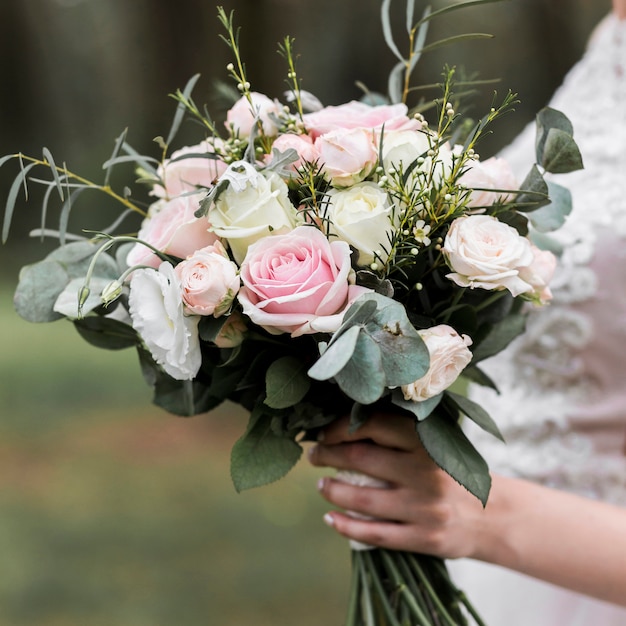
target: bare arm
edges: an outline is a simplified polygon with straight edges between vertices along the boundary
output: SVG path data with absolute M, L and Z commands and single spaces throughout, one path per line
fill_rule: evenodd
M 626 0 L 613 0 L 613 10 L 619 19 L 626 19 Z
M 389 521 L 362 521 L 339 512 L 328 513 L 325 520 L 340 533 L 352 539 L 383 547 L 427 553 L 446 558 L 469 557 L 496 564 L 596 598 L 626 606 L 626 510 L 521 480 L 494 476 L 491 495 L 486 508 L 434 464 L 418 442 L 411 419 L 396 415 L 376 415 L 352 436 L 348 434 L 347 421 L 339 421 L 326 430 L 323 442 L 311 449 L 310 458 L 314 465 L 359 471 L 389 483 L 389 489 L 357 487 L 329 478 L 320 480 L 320 492 L 333 505 Z

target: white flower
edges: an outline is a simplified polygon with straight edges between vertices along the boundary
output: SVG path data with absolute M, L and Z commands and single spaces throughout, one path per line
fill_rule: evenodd
M 413 235 L 416 241 L 426 246 L 430 246 L 431 240 L 428 236 L 431 230 L 431 225 L 426 225 L 424 220 L 418 220 L 415 224 L 413 230 Z
M 181 294 L 181 285 L 171 264 L 164 262 L 157 269 L 141 269 L 134 271 L 130 283 L 129 308 L 133 327 L 139 334 L 157 364 L 161 365 L 167 374 L 177 380 L 192 380 L 200 369 L 202 359 L 198 331 L 199 316 L 185 316 Z
M 377 184 L 370 182 L 363 182 L 346 189 L 338 190 L 329 190 L 328 195 L 328 209 L 327 214 L 330 222 L 329 231 L 358 250 L 359 254 L 358 265 L 369 265 L 377 259 L 386 262 L 389 246 L 389 235 L 393 232 L 392 215 L 392 207 L 386 192 L 380 189 Z
M 253 177 L 250 167 L 246 169 L 246 184 L 238 187 L 229 186 L 218 198 L 210 210 L 209 219 L 215 234 L 227 241 L 237 263 L 241 264 L 250 245 L 259 239 L 271 235 L 283 234 L 294 229 L 302 220 L 288 197 L 288 188 L 282 179 L 275 173 L 262 174 L 255 171 Z
M 442 392 L 455 382 L 459 375 L 472 359 L 472 354 L 468 347 L 472 344 L 472 340 L 466 335 L 461 336 L 451 327 L 443 324 L 427 329 L 418 331 L 425 343 L 429 353 L 430 359 L 429 369 L 425 376 L 408 385 L 403 385 L 402 389 L 405 400 L 419 402 L 435 396 Z
M 228 180 L 233 191 L 238 192 L 244 191 L 246 187 L 251 186 L 257 188 L 259 179 L 261 175 L 252 164 L 245 161 L 236 161 L 229 165 L 225 172 L 221 175 L 220 180 Z

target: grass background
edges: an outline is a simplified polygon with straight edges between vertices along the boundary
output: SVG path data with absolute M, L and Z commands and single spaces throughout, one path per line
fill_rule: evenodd
M 274 485 L 237 495 L 229 479 L 229 449 L 245 426 L 246 417 L 234 406 L 224 406 L 210 415 L 186 419 L 173 417 L 150 405 L 150 391 L 144 384 L 133 352 L 107 352 L 86 345 L 67 322 L 40 325 L 26 324 L 13 311 L 10 292 L 5 288 L 0 295 L 0 626 L 194 626 L 204 625 L 307 626 L 342 623 L 349 579 L 349 551 L 346 544 L 323 525 L 321 518 L 327 507 L 314 488 L 319 473 L 302 460 L 289 476 Z

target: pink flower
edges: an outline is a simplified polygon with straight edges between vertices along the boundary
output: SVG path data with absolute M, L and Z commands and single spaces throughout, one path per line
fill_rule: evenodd
M 272 150 L 276 149 L 280 152 L 285 152 L 290 149 L 294 149 L 299 154 L 299 159 L 293 163 L 292 168 L 294 171 L 303 166 L 304 162 L 315 163 L 319 158 L 319 153 L 314 144 L 312 139 L 308 135 L 304 135 L 291 133 L 286 133 L 278 136 L 272 146 Z M 271 156 L 267 155 L 267 161 L 271 161 Z
M 304 123 L 307 130 L 314 138 L 329 132 L 342 129 L 363 128 L 369 130 L 380 130 L 384 124 L 385 130 L 406 129 L 417 129 L 421 127 L 420 123 L 407 117 L 407 107 L 403 104 L 372 106 L 356 101 L 351 102 L 336 106 L 329 106 L 319 111 L 304 115 Z
M 495 190 L 507 190 L 514 191 L 518 189 L 519 185 L 509 163 L 505 159 L 493 157 L 482 162 L 470 161 L 468 170 L 460 177 L 459 182 L 471 190 L 468 206 L 473 207 L 489 207 L 498 201 L 505 202 L 511 198 L 511 194 Z
M 241 267 L 241 276 L 243 284 L 238 296 L 244 312 L 252 321 L 273 334 L 290 333 L 293 337 L 320 332 L 332 333 L 340 327 L 345 311 L 356 298 L 369 289 L 350 284 L 351 265 L 349 245 L 341 241 L 329 242 L 323 234 L 314 227 L 301 226 L 286 234 L 263 238 L 251 245 Z
M 227 166 L 221 159 L 215 157 L 215 148 L 207 140 L 198 145 L 186 147 L 172 153 L 171 157 L 165 161 L 159 169 L 158 173 L 162 180 L 164 186 L 156 185 L 151 193 L 158 197 L 173 198 L 182 194 L 193 191 L 198 187 L 211 187 L 216 179 L 226 170 Z M 190 155 L 202 155 L 207 154 L 206 157 Z
M 208 246 L 216 242 L 218 238 L 215 234 L 209 231 L 209 223 L 206 218 L 195 218 L 195 212 L 199 206 L 199 198 L 197 194 L 178 197 L 168 201 L 161 200 L 152 205 L 147 218 L 144 221 L 138 234 L 138 239 L 147 242 L 165 254 L 171 255 L 179 258 L 185 258 L 197 250 Z M 129 267 L 136 265 L 146 265 L 157 268 L 162 261 L 149 248 L 137 242 L 128 255 L 127 260 Z
M 240 281 L 236 265 L 230 260 L 222 244 L 218 241 L 212 245 L 196 251 L 190 256 L 176 266 L 175 270 L 182 286 L 182 297 L 188 312 L 198 315 L 212 315 L 217 318 L 227 312 L 240 286 Z
M 361 128 L 353 128 L 351 129 L 340 129 L 328 132 L 316 139 L 315 146 L 320 155 L 320 161 L 322 165 L 322 171 L 334 187 L 348 187 L 364 180 L 372 171 L 377 161 L 378 156 L 375 147 L 371 131 Z
M 442 392 L 455 382 L 459 375 L 472 359 L 472 354 L 468 347 L 472 344 L 472 340 L 466 335 L 461 336 L 451 327 L 444 324 L 418 331 L 425 343 L 430 357 L 430 365 L 427 374 L 411 384 L 401 386 L 405 400 L 419 402 L 435 396 Z
M 529 299 L 538 305 L 544 305 L 552 299 L 552 293 L 549 286 L 554 274 L 557 263 L 556 257 L 550 251 L 541 250 L 531 243 L 531 247 L 533 254 L 533 259 L 530 265 L 520 270 L 520 278 L 530 284 L 533 290 L 529 295 Z
M 277 136 L 278 132 L 278 128 L 275 120 L 282 112 L 282 105 L 276 100 L 272 100 L 265 95 L 257 92 L 251 92 L 252 103 L 243 95 L 227 113 L 227 118 L 226 123 L 227 127 L 232 127 L 239 136 L 244 138 L 249 136 L 258 116 L 261 122 L 264 134 L 269 137 Z

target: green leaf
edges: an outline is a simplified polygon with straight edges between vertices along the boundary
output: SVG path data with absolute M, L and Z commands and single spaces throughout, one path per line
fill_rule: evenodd
M 402 391 L 399 389 L 395 389 L 392 395 L 392 404 L 410 412 L 420 421 L 422 421 L 430 415 L 440 403 L 443 397 L 443 392 L 431 398 L 418 402 L 409 400 L 405 400 Z
M 456 481 L 481 501 L 484 507 L 486 505 L 491 485 L 491 479 L 487 464 L 465 435 L 457 422 L 435 413 L 426 419 L 418 422 L 416 428 L 422 444 L 433 461 Z
M 308 376 L 316 380 L 327 380 L 337 375 L 346 365 L 353 355 L 361 330 L 361 326 L 353 326 L 341 333 L 338 339 L 330 344 L 318 360 L 308 371 Z
M 166 142 L 168 146 L 170 145 L 177 134 L 183 121 L 186 110 L 186 106 L 183 102 L 179 102 L 176 109 L 174 117 Z M 188 101 L 195 86 L 200 77 L 200 74 L 196 74 L 188 81 L 182 92 L 182 96 L 185 101 Z
M 82 301 L 80 315 L 79 312 L 79 295 L 85 284 L 85 277 L 72 279 L 58 297 L 54 305 L 54 311 L 70 319 L 74 320 L 84 316 L 103 305 L 101 294 L 105 287 L 110 284 L 110 280 L 95 277 L 91 279 L 89 287 L 89 293 L 86 300 Z
M 504 442 L 504 439 L 496 423 L 483 407 L 464 396 L 449 391 L 445 391 L 445 396 L 451 401 L 453 405 L 471 420 L 484 430 L 498 439 Z
M 17 313 L 26 321 L 38 323 L 49 322 L 62 318 L 61 314 L 55 312 L 54 305 L 60 293 L 64 290 L 70 279 L 65 269 L 58 262 L 45 260 L 36 264 L 23 267 L 20 273 L 18 285 L 14 297 L 14 303 Z
M 550 203 L 529 214 L 529 218 L 534 228 L 541 232 L 550 232 L 559 229 L 565 222 L 572 209 L 572 199 L 571 192 L 565 187 L 548 181 L 549 194 L 551 201 Z
M 34 163 L 24 166 L 20 158 L 21 169 L 10 189 L 6 202 L 2 233 L 2 243 L 6 243 L 9 233 L 13 214 L 20 189 L 24 186 L 25 196 L 28 197 L 26 181 L 28 173 L 36 164 Z
M 272 416 L 257 408 L 251 415 L 249 424 L 245 433 L 234 445 L 231 454 L 231 475 L 235 488 L 239 492 L 251 488 L 271 483 L 285 476 L 301 457 L 302 447 L 287 435 L 277 434 L 271 428 Z
M 463 378 L 476 384 L 493 389 L 495 391 L 499 391 L 494 381 L 481 369 L 472 365 L 464 370 L 462 374 Z
M 80 336 L 90 344 L 97 347 L 112 350 L 119 350 L 135 346 L 139 343 L 139 339 L 135 330 L 130 326 L 117 320 L 100 316 L 90 316 L 73 322 Z
M 66 270 L 71 279 L 82 278 L 86 275 L 93 256 L 102 245 L 89 241 L 81 241 L 67 244 L 53 250 L 46 258 L 46 260 L 59 262 Z M 117 279 L 120 273 L 116 260 L 108 254 L 104 253 L 99 255 L 94 268 L 92 276 L 108 280 L 109 281 Z
M 498 353 L 508 346 L 517 336 L 524 332 L 526 323 L 526 316 L 519 314 L 511 314 L 493 326 L 482 341 L 474 348 L 472 362 L 474 364 Z
M 371 404 L 379 399 L 384 394 L 386 383 L 386 377 L 383 368 L 381 351 L 375 341 L 369 335 L 359 332 L 357 336 L 357 341 L 352 356 L 345 366 L 335 376 L 336 381 L 344 393 L 357 402 L 364 404 Z M 329 352 L 329 348 L 324 356 Z
M 520 187 L 520 193 L 517 197 L 515 202 L 517 210 L 524 212 L 534 211 L 540 207 L 550 202 L 549 193 L 549 188 L 537 166 L 533 165 L 529 173 Z
M 272 408 L 281 409 L 291 407 L 304 398 L 310 387 L 310 380 L 306 377 L 305 366 L 300 359 L 287 356 L 273 362 L 268 369 L 266 375 L 266 395 L 265 404 Z
M 43 155 L 44 159 L 48 161 L 50 169 L 52 173 L 57 191 L 61 200 L 64 201 L 64 192 L 60 177 L 59 176 L 55 162 L 51 153 L 47 148 L 43 148 Z
M 574 131 L 573 126 L 565 114 L 558 110 L 549 107 L 545 107 L 536 115 L 536 140 L 535 144 L 536 154 L 536 161 L 542 164 L 546 140 L 550 129 L 557 129 L 562 131 L 572 137 Z
M 212 316 L 202 316 L 198 326 L 199 336 L 201 340 L 211 343 L 214 343 L 228 319 L 229 316 L 223 314 L 223 316 L 216 318 Z
M 561 130 L 553 128 L 549 130 L 546 138 L 541 163 L 545 170 L 552 173 L 566 173 L 578 170 L 583 168 L 583 163 L 580 151 L 572 136 Z

